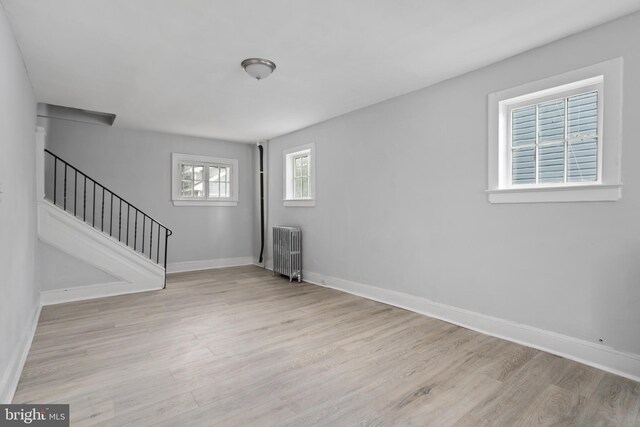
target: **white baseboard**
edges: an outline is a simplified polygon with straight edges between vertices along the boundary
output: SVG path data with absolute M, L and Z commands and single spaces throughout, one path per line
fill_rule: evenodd
M 42 306 L 38 304 L 32 317 L 30 324 L 26 330 L 26 333 L 20 343 L 14 347 L 14 351 L 12 356 L 0 381 L 0 403 L 9 405 L 12 401 L 33 340 L 37 326 Z
M 303 272 L 304 281 L 321 286 L 327 287 L 398 307 L 464 327 L 476 331 L 547 352 L 640 382 L 640 355 L 618 351 L 606 346 L 561 334 L 451 306 L 431 301 L 422 297 L 310 272 Z
M 59 289 L 53 290 L 41 291 L 40 296 L 42 305 L 49 305 L 84 300 L 135 293 L 162 289 L 162 287 L 154 283 L 141 285 L 124 282 L 109 283 Z
M 168 263 L 167 268 L 167 273 L 172 273 L 193 271 L 237 266 L 252 265 L 254 260 L 252 256 L 243 257 L 227 258 L 204 260 Z

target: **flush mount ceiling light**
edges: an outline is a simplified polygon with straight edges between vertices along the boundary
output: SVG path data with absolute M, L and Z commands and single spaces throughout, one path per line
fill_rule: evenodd
M 263 79 L 267 77 L 274 71 L 276 67 L 275 63 L 269 60 L 264 59 L 260 58 L 249 58 L 242 61 L 241 64 L 243 68 L 249 75 L 257 80 Z

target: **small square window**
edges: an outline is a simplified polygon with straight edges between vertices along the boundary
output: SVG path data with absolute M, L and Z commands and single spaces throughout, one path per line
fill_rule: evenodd
M 489 95 L 489 187 L 487 191 L 491 203 L 586 201 L 614 201 L 621 197 L 619 152 L 620 148 L 621 90 L 622 58 L 609 61 Z
M 284 178 L 285 184 L 284 192 L 285 196 L 284 201 L 285 206 L 315 206 L 314 157 L 314 144 L 307 145 L 294 148 L 284 151 Z

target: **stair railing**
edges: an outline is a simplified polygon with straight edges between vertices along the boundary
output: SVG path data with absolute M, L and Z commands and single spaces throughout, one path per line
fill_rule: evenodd
M 136 252 L 148 258 L 165 269 L 165 288 L 166 286 L 166 277 L 168 238 L 173 234 L 170 229 L 115 193 L 50 151 L 45 148 L 45 198 L 58 207 L 73 215 L 87 224 L 117 240 Z M 79 200 L 78 192 L 82 193 Z

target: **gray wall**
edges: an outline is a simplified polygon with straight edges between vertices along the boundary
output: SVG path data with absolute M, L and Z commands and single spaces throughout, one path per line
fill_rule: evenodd
M 39 300 L 34 278 L 34 268 L 36 235 L 35 182 L 35 148 L 36 102 L 29 79 L 3 9 L 0 4 L 0 182 L 2 194 L 0 194 L 0 402 L 7 400 L 8 384 L 17 371 L 20 355 L 30 339 L 29 333 Z
M 39 241 L 36 250 L 37 257 L 36 276 L 36 281 L 41 291 L 55 290 L 92 285 L 120 282 L 120 279 L 86 263 L 46 243 Z
M 249 257 L 253 255 L 253 228 L 254 194 L 253 145 L 235 143 L 192 137 L 124 129 L 52 119 L 46 145 L 50 150 L 132 203 L 174 231 L 169 240 L 169 263 L 177 262 Z M 171 152 L 239 159 L 239 204 L 235 207 L 174 207 L 171 201 Z
M 640 14 L 635 14 L 479 70 L 273 140 L 269 148 L 269 226 L 280 224 L 302 225 L 304 232 L 304 264 L 307 271 L 403 292 L 454 306 L 595 342 L 601 337 L 605 345 L 640 354 L 640 169 L 634 162 L 640 158 L 640 48 Z M 493 205 L 487 201 L 487 97 L 489 93 L 618 57 L 624 56 L 623 198 L 620 202 L 524 204 Z M 315 208 L 283 208 L 282 149 L 312 142 L 316 143 L 317 203 Z

